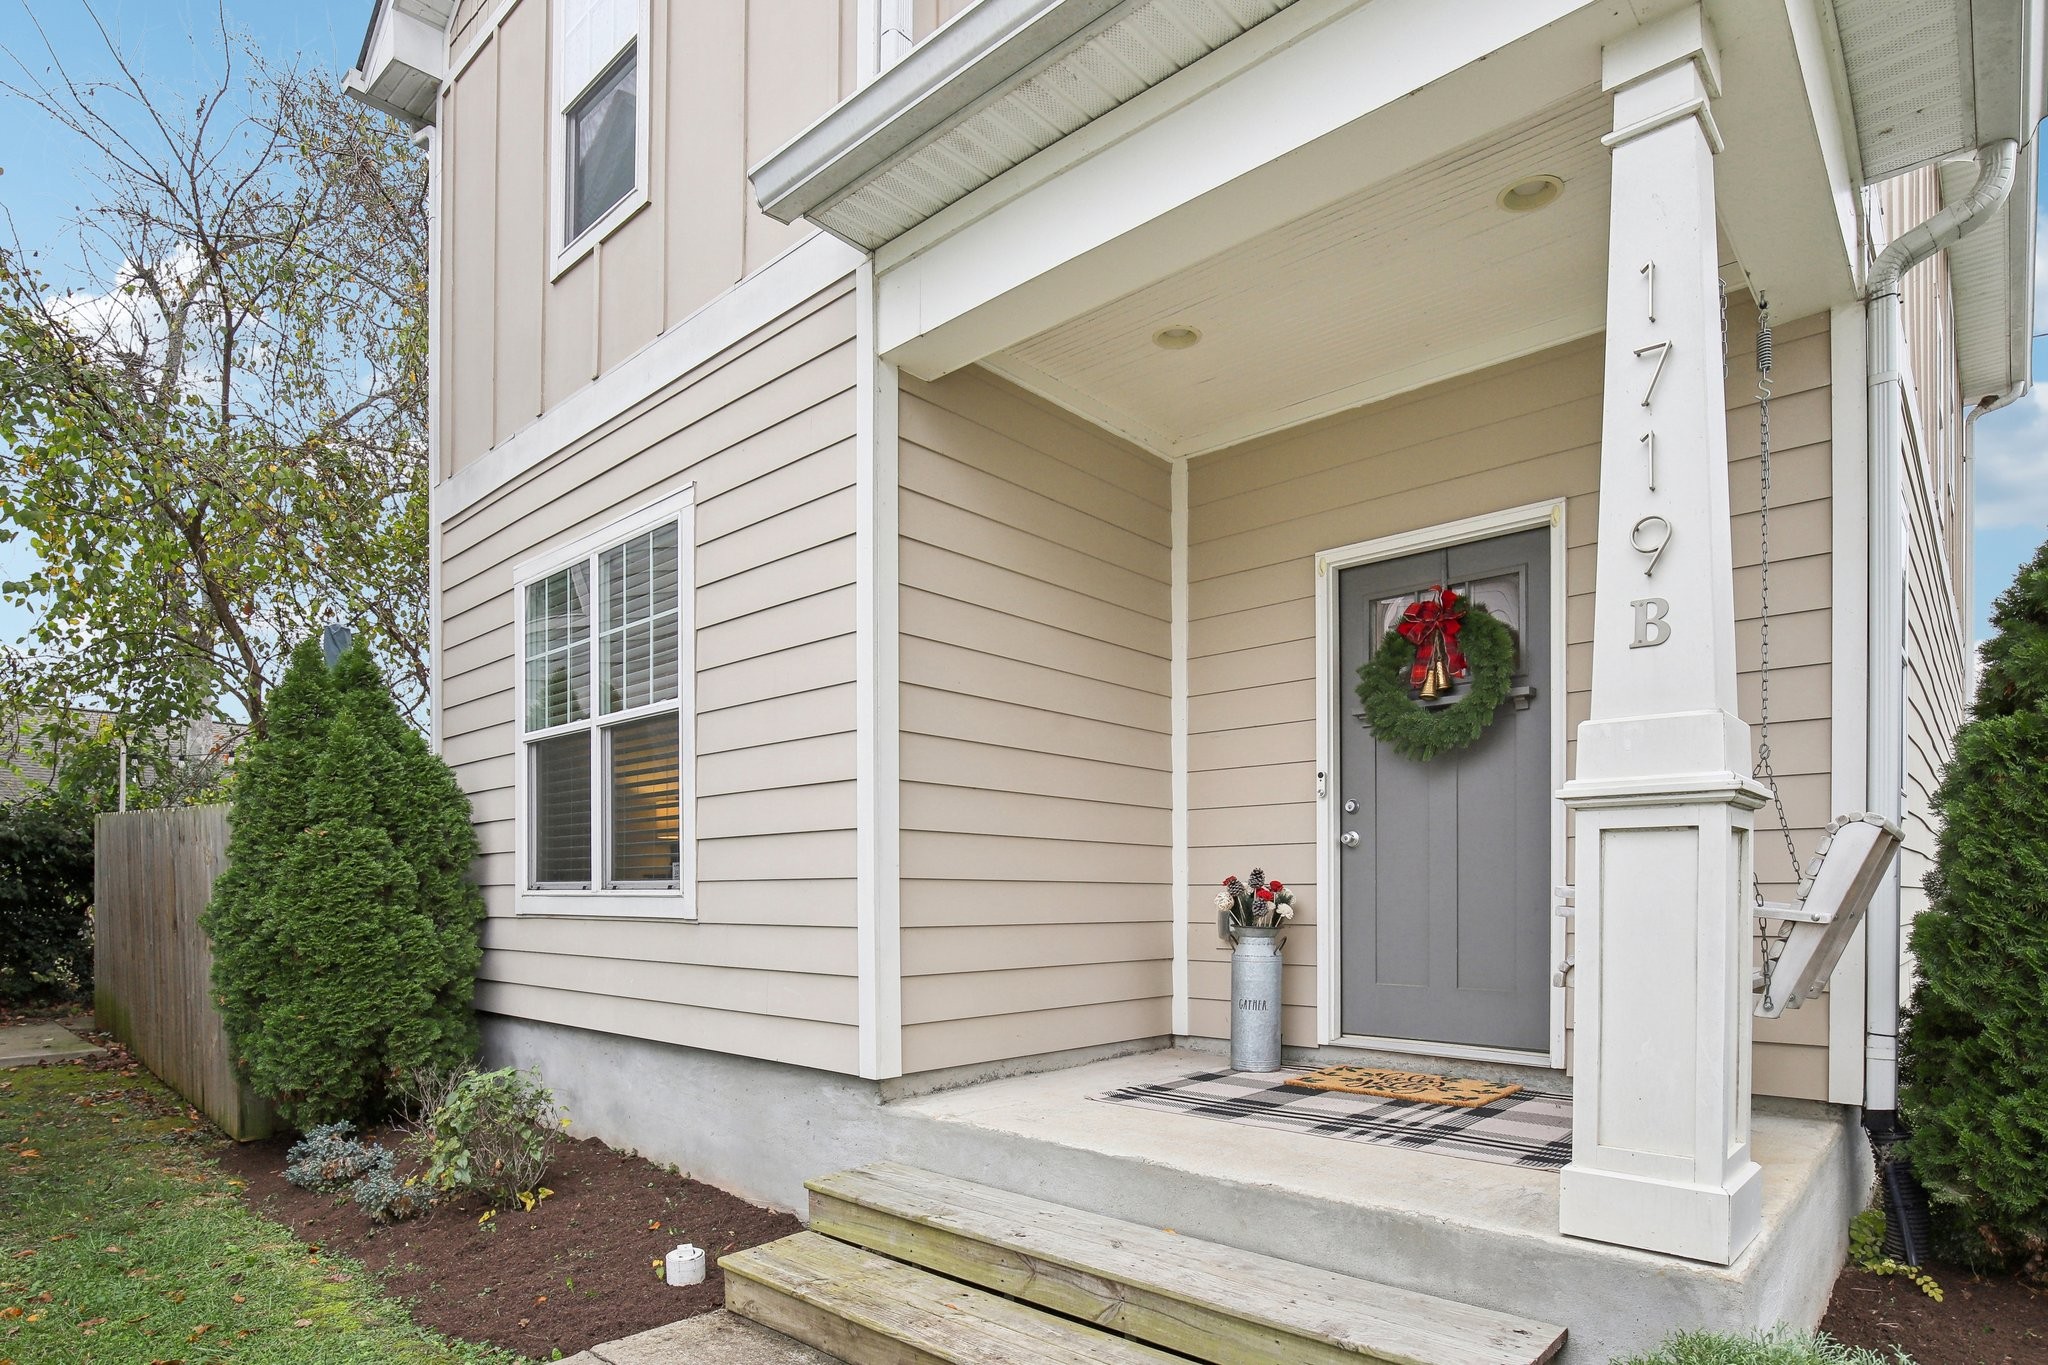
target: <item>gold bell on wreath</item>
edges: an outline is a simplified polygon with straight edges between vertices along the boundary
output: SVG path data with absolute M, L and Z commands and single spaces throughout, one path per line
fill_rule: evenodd
M 1432 699 L 1451 689 L 1451 683 L 1447 663 L 1440 654 L 1429 664 L 1419 694 L 1424 699 Z

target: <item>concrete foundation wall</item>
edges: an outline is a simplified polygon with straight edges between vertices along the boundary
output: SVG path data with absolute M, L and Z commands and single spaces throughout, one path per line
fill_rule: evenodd
M 1740 1331 L 1784 1321 L 1808 1328 L 1818 1322 L 1845 1252 L 1847 1221 L 1865 1202 L 1871 1179 L 1868 1155 L 1850 1111 L 1805 1104 L 1792 1117 L 1761 1126 L 1758 1154 L 1767 1170 L 1766 1231 L 1736 1265 L 1724 1269 L 1529 1230 L 1479 1226 L 1470 1211 L 1320 1197 L 1264 1180 L 1255 1163 L 1220 1174 L 1190 1172 L 1207 1137 L 1251 1131 L 1190 1117 L 1185 1123 L 1188 1150 L 1106 1151 L 1054 1133 L 1016 1132 L 1043 1119 L 1067 1072 L 998 1081 L 980 1089 L 886 1102 L 878 1084 L 805 1068 L 487 1015 L 484 1051 L 492 1064 L 537 1067 L 570 1111 L 575 1131 L 677 1166 L 694 1177 L 774 1207 L 802 1211 L 806 1178 L 871 1161 L 891 1159 L 1235 1247 L 1567 1325 L 1566 1365 L 1599 1365 L 1615 1355 L 1646 1349 L 1674 1329 L 1705 1326 Z M 1469 1205 L 1484 1209 L 1493 1167 L 1440 1157 L 1468 1177 Z M 1507 1209 L 1505 1219 L 1555 1228 L 1554 1195 L 1549 1216 Z M 1353 1145 L 1332 1143 L 1331 1162 L 1357 1160 Z M 1114 1112 L 1081 1099 L 1084 1120 Z

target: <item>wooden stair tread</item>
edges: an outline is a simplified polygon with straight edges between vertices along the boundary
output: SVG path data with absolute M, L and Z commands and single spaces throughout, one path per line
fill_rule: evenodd
M 1561 1327 L 1207 1242 L 894 1163 L 879 1163 L 811 1181 L 811 1227 L 817 1232 L 1205 1360 L 1382 1361 L 1411 1365 L 1538 1365 L 1561 1350 L 1566 1334 Z
M 856 1365 L 1172 1365 L 1175 1357 L 813 1232 L 803 1232 L 722 1258 L 728 1310 Z

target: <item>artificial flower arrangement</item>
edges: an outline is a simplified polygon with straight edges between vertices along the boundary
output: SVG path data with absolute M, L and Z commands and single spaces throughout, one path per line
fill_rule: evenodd
M 1216 907 L 1227 916 L 1225 923 L 1228 929 L 1281 927 L 1291 921 L 1295 913 L 1295 896 L 1277 879 L 1268 881 L 1262 869 L 1253 868 L 1247 880 L 1241 880 L 1234 875 L 1226 878 L 1214 899 Z

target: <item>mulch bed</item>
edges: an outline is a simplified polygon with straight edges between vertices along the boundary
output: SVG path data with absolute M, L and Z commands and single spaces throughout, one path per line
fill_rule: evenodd
M 246 1183 L 246 1197 L 256 1211 L 290 1227 L 302 1241 L 333 1254 L 353 1257 L 380 1274 L 393 1293 L 411 1304 L 414 1321 L 451 1336 L 498 1345 L 536 1359 L 568 1354 L 722 1306 L 724 1290 L 717 1257 L 797 1232 L 798 1221 L 590 1140 L 562 1142 L 544 1183 L 555 1192 L 531 1214 L 504 1210 L 480 1224 L 483 1205 L 454 1205 L 393 1226 L 374 1225 L 346 1198 L 300 1190 L 283 1180 L 286 1140 L 226 1147 L 218 1156 L 225 1171 Z M 703 1285 L 671 1289 L 652 1265 L 681 1241 L 705 1248 L 709 1264 Z
M 2048 1358 L 2048 1291 L 2036 1290 L 2011 1277 L 1981 1277 L 1949 1266 L 1927 1266 L 1945 1294 L 1938 1304 L 1905 1279 L 1875 1275 L 1852 1266 L 1839 1278 L 1821 1328 L 1844 1343 L 1882 1351 L 1903 1349 L 1918 1365 L 2037 1365 Z

